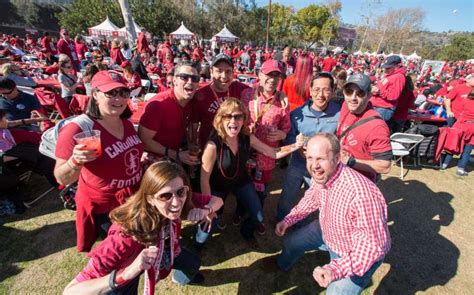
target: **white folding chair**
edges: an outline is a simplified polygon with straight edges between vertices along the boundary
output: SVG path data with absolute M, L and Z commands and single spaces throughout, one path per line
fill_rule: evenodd
M 150 80 L 145 79 L 141 79 L 141 85 L 143 89 L 144 87 L 145 91 L 145 92 L 149 92 L 150 90 L 151 84 Z
M 424 138 L 424 136 L 417 134 L 399 133 L 395 133 L 390 136 L 391 142 L 392 152 L 395 159 L 394 165 L 399 161 L 401 170 L 400 171 L 400 179 L 404 179 L 404 174 L 403 157 L 409 155 L 411 150 L 415 148 Z M 415 160 L 415 167 L 416 165 L 416 158 Z
M 138 97 L 141 92 L 142 87 L 140 87 L 133 89 L 130 93 L 130 98 Z

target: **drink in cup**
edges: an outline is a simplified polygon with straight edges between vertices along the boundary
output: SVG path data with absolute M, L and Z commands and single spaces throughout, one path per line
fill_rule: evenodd
M 96 152 L 97 157 L 99 157 L 102 153 L 101 143 L 100 136 L 100 130 L 88 130 L 90 131 L 85 131 L 74 135 L 73 139 L 75 140 L 77 144 L 85 145 L 86 146 L 81 149 L 84 150 L 95 150 Z

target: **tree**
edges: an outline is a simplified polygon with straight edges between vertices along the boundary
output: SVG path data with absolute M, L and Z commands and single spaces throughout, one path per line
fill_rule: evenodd
M 456 35 L 451 38 L 450 44 L 446 46 L 441 50 L 437 56 L 438 59 L 445 60 L 465 60 L 474 58 L 474 33 L 471 33 L 467 35 Z
M 338 23 L 336 18 L 331 15 L 330 9 L 326 6 L 312 4 L 299 10 L 296 14 L 295 21 L 295 30 L 298 37 L 307 44 L 308 47 L 319 41 L 327 40 L 337 35 L 336 32 Z
M 272 7 L 271 19 L 270 32 L 270 39 L 279 43 L 283 43 L 287 42 L 289 38 L 292 38 L 292 32 L 294 25 L 294 9 L 291 7 L 278 4 L 273 4 Z

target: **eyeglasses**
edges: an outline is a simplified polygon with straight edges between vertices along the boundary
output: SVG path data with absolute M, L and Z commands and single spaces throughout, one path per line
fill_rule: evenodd
M 241 114 L 226 114 L 221 117 L 225 120 L 231 120 L 232 118 L 236 121 L 239 121 L 244 119 L 244 114 L 240 113 Z
M 315 93 L 316 94 L 322 93 L 326 95 L 329 95 L 331 93 L 331 89 L 329 88 L 311 88 L 311 92 Z
M 364 91 L 359 89 L 357 90 L 349 88 L 344 88 L 343 91 L 344 95 L 348 96 L 352 96 L 355 91 L 356 95 L 357 96 L 361 98 L 365 97 L 368 94 Z
M 11 89 L 10 91 L 4 92 L 0 92 L 0 95 L 8 95 L 12 93 L 15 89 L 16 88 Z
M 107 92 L 104 92 L 104 95 L 109 98 L 113 98 L 119 96 L 123 98 L 127 98 L 127 100 L 130 96 L 130 90 L 126 88 L 120 88 L 116 89 L 113 89 Z
M 175 196 L 180 199 L 188 197 L 187 196 L 189 191 L 189 187 L 185 185 L 185 186 L 182 187 L 173 192 L 170 192 L 159 194 L 157 198 L 158 198 L 158 200 L 166 202 L 171 200 L 173 196 Z
M 188 81 L 190 78 L 193 83 L 198 83 L 200 81 L 200 77 L 196 75 L 184 74 L 184 73 L 182 74 L 177 74 L 176 77 L 178 77 L 183 81 Z

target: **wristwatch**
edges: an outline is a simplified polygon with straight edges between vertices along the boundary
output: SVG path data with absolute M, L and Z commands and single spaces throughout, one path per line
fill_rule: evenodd
M 350 158 L 349 156 L 349 158 L 346 165 L 347 165 L 347 166 L 352 168 L 356 163 L 356 159 L 355 158 L 351 156 Z

